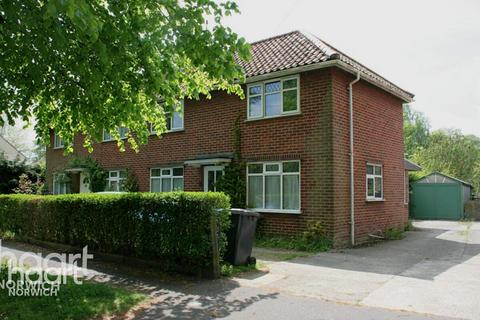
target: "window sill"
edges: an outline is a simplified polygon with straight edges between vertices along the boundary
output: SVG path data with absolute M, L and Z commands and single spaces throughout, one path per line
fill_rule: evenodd
M 102 140 L 102 143 L 114 142 L 118 141 L 116 139 L 113 139 L 109 140 Z M 126 136 L 125 138 L 121 138 L 120 140 L 127 140 Z
M 385 199 L 381 198 L 383 199 L 368 199 L 368 198 L 364 201 L 369 202 L 385 202 Z
M 274 213 L 291 214 L 301 214 L 301 211 L 299 210 L 290 210 L 272 209 L 248 209 L 258 213 Z
M 175 129 L 166 131 L 163 133 L 161 134 L 172 133 L 179 132 L 183 132 L 186 130 L 183 128 L 181 129 Z M 155 133 L 150 133 L 149 137 L 150 136 L 157 136 L 157 134 Z
M 244 121 L 247 122 L 251 122 L 264 120 L 280 118 L 288 117 L 293 116 L 298 116 L 303 114 L 299 111 L 297 112 L 288 113 L 274 116 L 262 117 L 252 118 L 248 118 Z
M 59 150 L 64 149 L 63 145 L 62 147 L 53 147 L 53 150 Z

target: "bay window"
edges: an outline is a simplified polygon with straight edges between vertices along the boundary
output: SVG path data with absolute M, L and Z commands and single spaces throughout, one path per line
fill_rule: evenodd
M 183 174 L 183 167 L 179 167 L 175 168 L 152 168 L 150 171 L 150 192 L 163 192 L 178 191 L 182 191 L 184 187 L 183 185 L 184 181 Z
M 299 112 L 299 76 L 266 81 L 261 83 L 250 84 L 247 89 L 248 101 L 248 119 L 275 117 Z
M 300 207 L 300 161 L 285 161 L 283 162 L 253 163 L 248 164 L 247 173 L 247 199 L 248 207 L 263 211 L 281 211 L 299 213 Z
M 374 201 L 383 200 L 383 170 L 382 165 L 374 164 L 367 164 L 366 181 L 366 198 L 370 201 Z

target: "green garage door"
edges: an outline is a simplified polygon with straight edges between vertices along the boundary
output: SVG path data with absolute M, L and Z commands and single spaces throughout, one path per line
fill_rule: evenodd
M 434 219 L 457 220 L 461 219 L 463 216 L 463 197 L 461 184 L 445 183 L 414 183 L 412 187 L 411 212 L 411 216 L 416 219 Z

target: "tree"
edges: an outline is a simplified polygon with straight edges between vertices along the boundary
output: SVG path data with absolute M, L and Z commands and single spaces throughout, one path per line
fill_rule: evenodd
M 480 139 L 472 135 L 463 135 L 459 130 L 439 130 L 431 133 L 429 137 L 427 147 L 417 150 L 413 159 L 423 167 L 423 173 L 428 173 L 436 171 L 442 172 L 465 181 L 471 182 L 476 190 L 480 190 Z
M 413 110 L 409 105 L 405 105 L 404 110 L 404 135 L 405 153 L 408 158 L 412 157 L 416 151 L 422 148 L 425 148 L 428 142 L 428 138 L 430 133 L 430 126 L 427 119 L 423 113 Z
M 209 92 L 217 89 L 243 96 L 239 82 L 245 79 L 242 71 L 235 58 L 248 59 L 250 54 L 249 45 L 229 28 L 222 26 L 222 18 L 238 12 L 238 6 L 232 1 L 196 0 L 44 0 L 10 0 L 0 2 L 0 110 L 11 124 L 18 116 L 25 121 L 36 117 L 36 132 L 44 144 L 48 144 L 51 128 L 64 140 L 67 152 L 72 152 L 73 139 L 76 134 L 84 134 L 84 144 L 91 152 L 94 141 L 100 141 L 103 129 L 111 132 L 122 150 L 125 143 L 120 138 L 117 128 L 122 125 L 129 129 L 128 142 L 133 149 L 138 150 L 138 143 L 146 143 L 148 139 L 147 122 L 152 123 L 158 135 L 166 130 L 165 114 L 173 110 L 182 98 L 198 98 L 202 95 L 209 97 Z

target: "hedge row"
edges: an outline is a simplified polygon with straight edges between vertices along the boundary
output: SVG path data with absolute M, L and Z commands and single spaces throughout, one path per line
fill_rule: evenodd
M 220 256 L 226 245 L 225 233 L 229 226 L 229 198 L 221 193 L 172 192 L 172 193 L 84 194 L 50 196 L 0 195 L 0 232 L 13 232 L 18 237 L 65 244 L 77 247 L 89 246 L 89 250 L 100 252 L 158 260 L 164 265 L 166 270 L 174 269 L 178 271 L 193 273 L 205 272 L 219 267 L 211 257 Z M 212 225 L 219 229 L 212 233 Z M 218 244 L 218 252 L 214 252 L 215 244 Z

